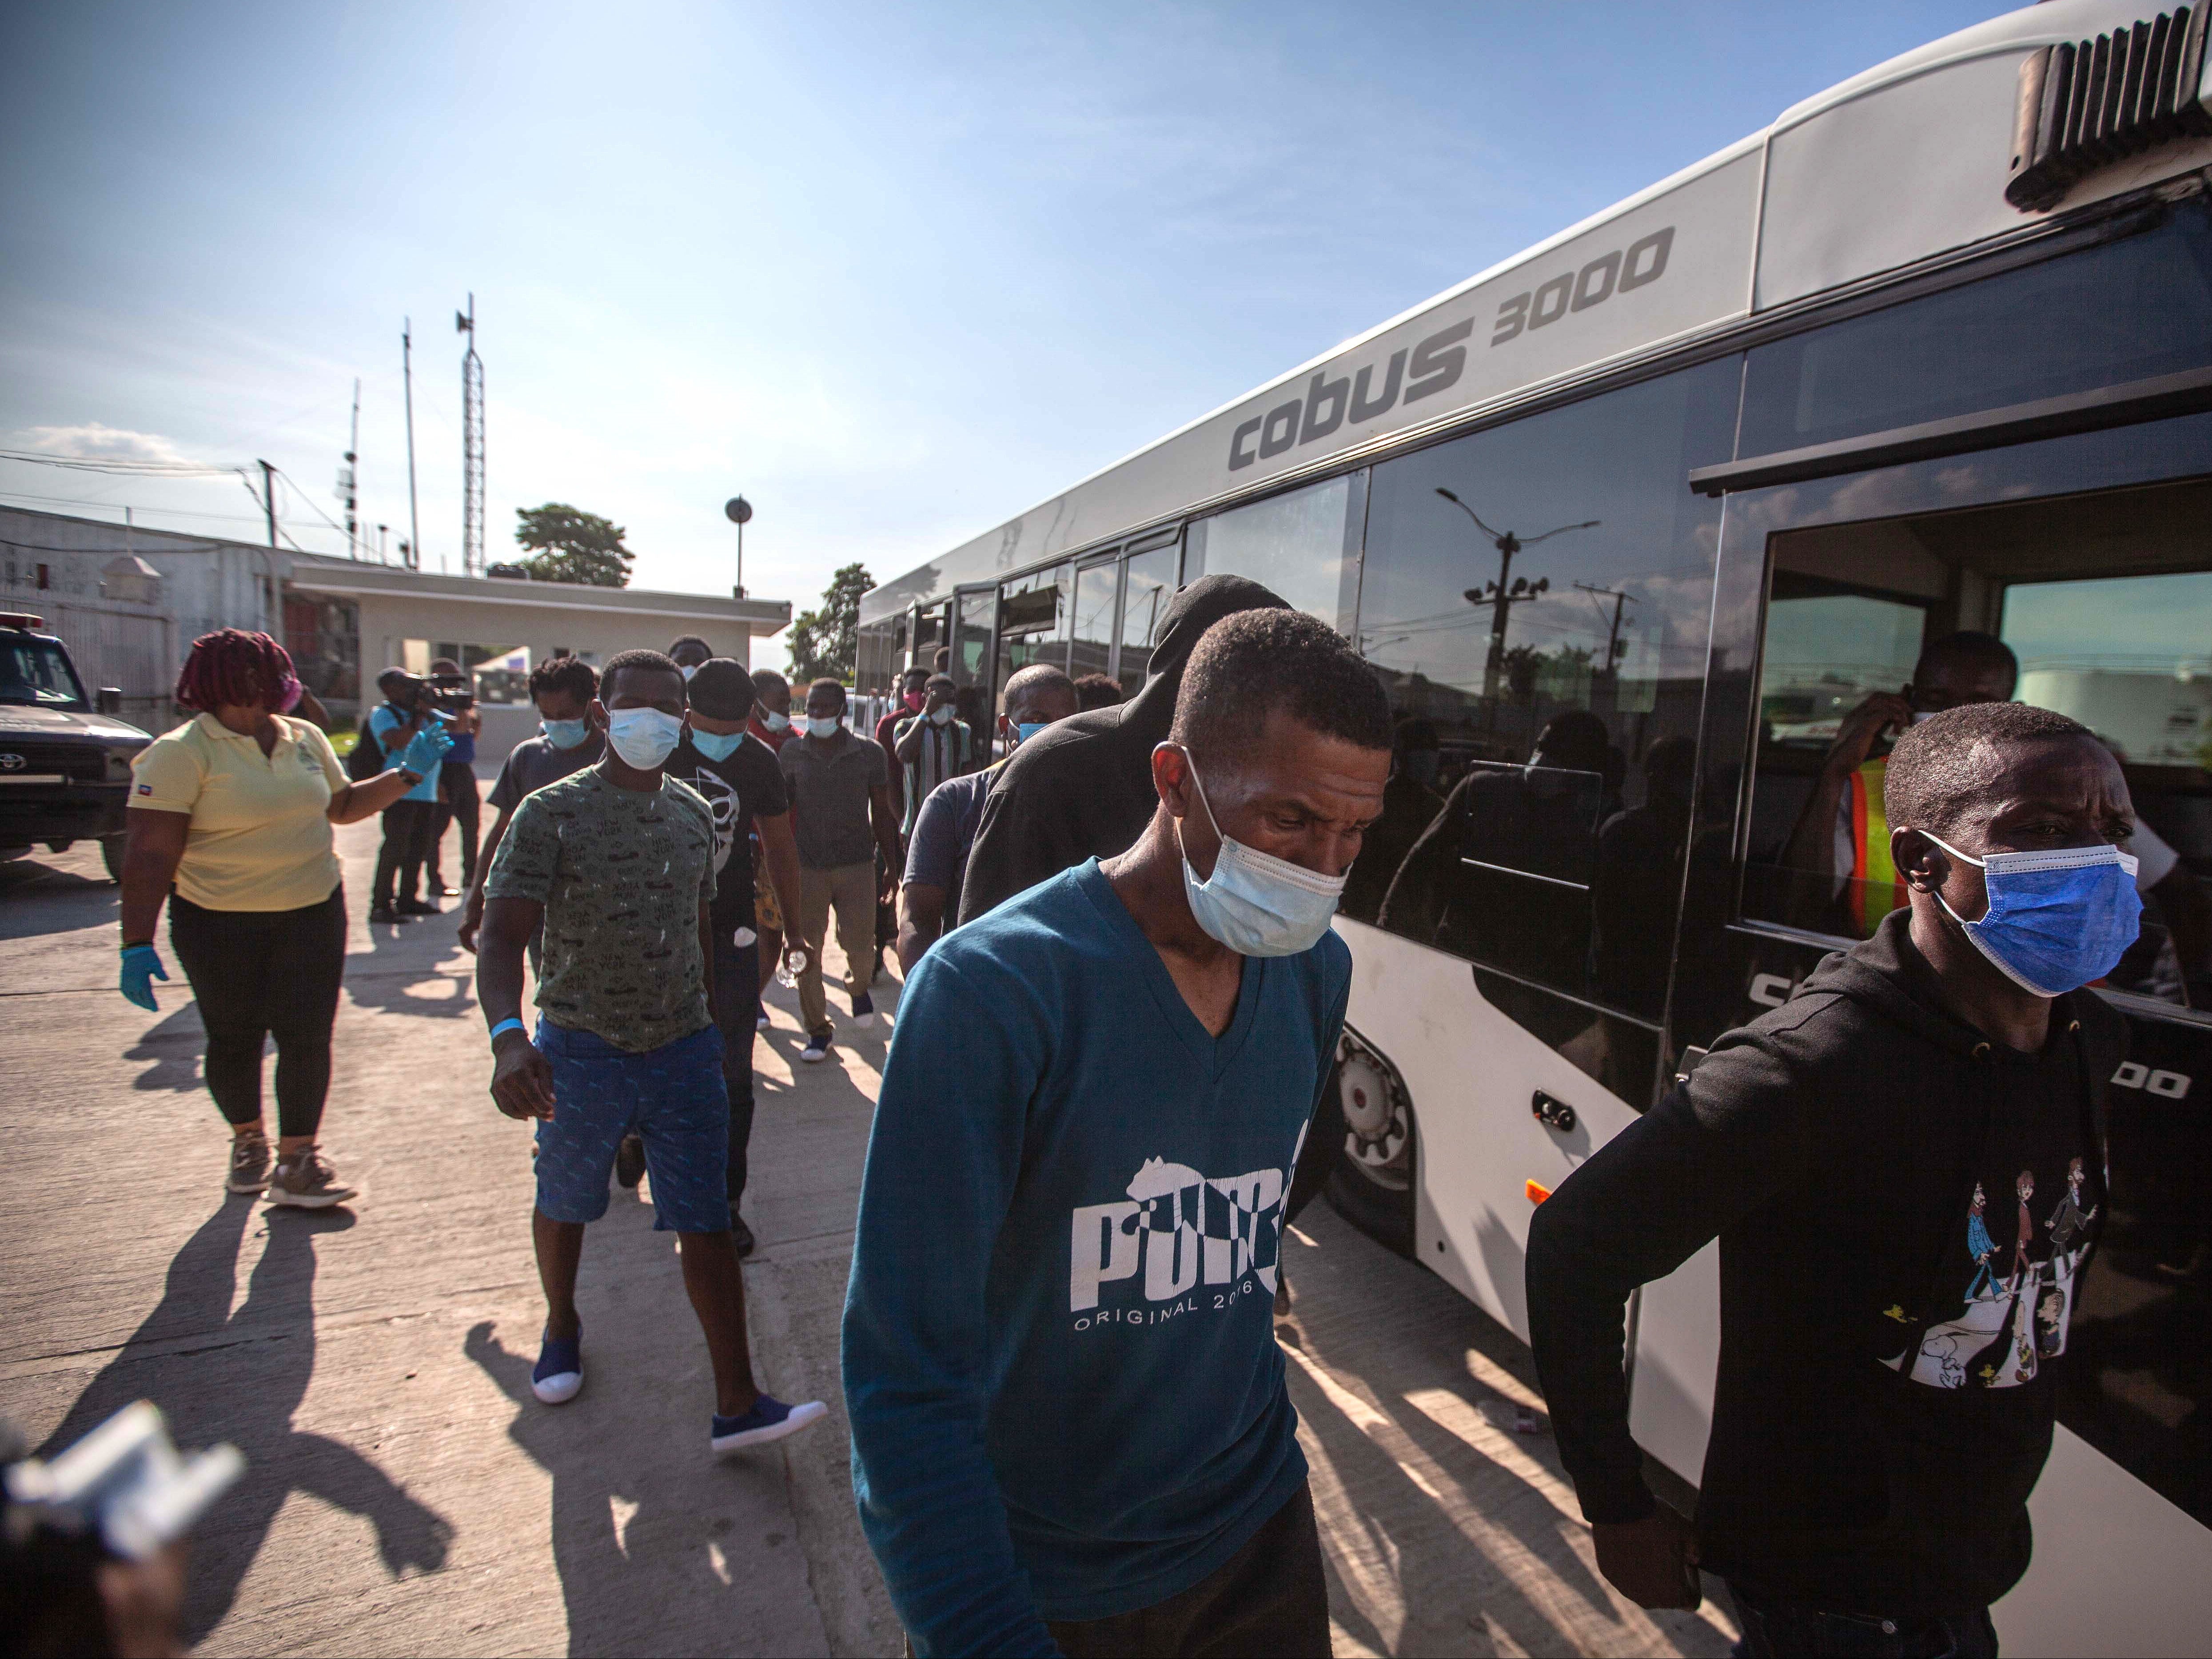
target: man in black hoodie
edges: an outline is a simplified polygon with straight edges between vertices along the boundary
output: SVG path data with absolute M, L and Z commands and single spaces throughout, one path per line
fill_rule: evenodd
M 2117 849 L 2134 823 L 2121 769 L 2087 729 L 2057 714 L 2016 704 L 1978 704 L 1936 714 L 1901 736 L 1887 768 L 1893 859 L 1911 897 L 1865 944 L 1826 959 L 1784 1006 L 1721 1038 L 1686 1082 L 1589 1160 L 1535 1212 L 1527 1267 L 1533 1346 L 1561 1447 L 1608 1580 L 1644 1607 L 1696 1606 L 1699 1565 L 1729 1582 L 1752 1653 L 1995 1654 L 1988 1606 L 2021 1578 L 2031 1556 L 2027 1499 L 2047 1457 L 2074 1292 L 2106 1206 L 2103 1126 L 2106 1084 L 2124 1057 L 2124 1023 L 2084 985 L 2106 973 L 2137 932 L 2132 860 Z M 1622 1305 L 1631 1289 L 1669 1273 L 1717 1235 L 1721 1243 L 1723 1347 L 1695 1527 L 1653 1498 L 1629 1431 L 1622 1365 Z
M 1024 743 L 1003 763 L 987 798 L 963 881 L 958 921 L 970 922 L 1012 896 L 1094 856 L 1107 859 L 1128 850 L 1152 820 L 1158 803 L 1151 771 L 1152 750 L 1168 738 L 1184 667 L 1199 638 L 1216 622 L 1242 611 L 1284 607 L 1284 600 L 1258 583 L 1232 574 L 1204 575 L 1178 592 L 1161 617 L 1162 629 L 1146 684 L 1127 703 L 1078 714 Z

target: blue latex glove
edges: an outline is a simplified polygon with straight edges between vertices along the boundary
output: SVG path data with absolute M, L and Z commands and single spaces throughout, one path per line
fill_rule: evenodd
M 159 1012 L 150 982 L 155 978 L 167 982 L 168 978 L 155 948 L 148 943 L 125 947 L 122 951 L 118 988 L 126 1000 L 147 1011 Z
M 432 776 L 439 771 L 444 755 L 453 744 L 441 721 L 434 720 L 417 732 L 398 757 L 398 763 L 400 767 L 419 776 Z

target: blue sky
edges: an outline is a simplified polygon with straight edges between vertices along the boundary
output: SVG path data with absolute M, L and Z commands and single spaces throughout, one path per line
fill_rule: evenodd
M 306 503 L 341 517 L 332 490 L 355 376 L 362 378 L 362 516 L 406 533 L 398 332 L 415 319 L 416 436 L 425 562 L 458 568 L 460 519 L 458 307 L 475 291 L 488 386 L 488 545 L 507 554 L 518 507 L 563 499 L 628 526 L 640 586 L 726 592 L 734 549 L 720 503 L 740 488 L 758 509 L 745 541 L 749 590 L 809 604 L 841 562 L 891 577 L 1282 370 L 1763 125 L 1798 98 L 2003 7 L 1969 3 L 1754 6 L 416 5 L 15 5 L 0 21 L 0 446 L 280 466 L 287 528 L 311 549 L 343 546 Z M 124 478 L 0 462 L 0 499 L 252 538 L 258 511 L 236 481 Z

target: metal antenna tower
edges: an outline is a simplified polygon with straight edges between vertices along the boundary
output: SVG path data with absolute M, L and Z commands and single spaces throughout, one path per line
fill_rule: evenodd
M 416 504 L 416 466 L 411 393 L 411 319 L 403 319 L 403 373 L 405 398 L 406 434 L 410 518 L 405 562 L 410 568 L 420 569 L 422 552 Z
M 455 313 L 456 329 L 469 336 L 469 346 L 462 362 L 465 492 L 463 539 L 464 575 L 482 576 L 484 569 L 484 452 L 483 367 L 476 349 L 476 325 L 472 292 L 466 313 Z
M 345 526 L 349 542 L 349 558 L 359 558 L 356 513 L 357 504 L 356 464 L 357 457 L 360 396 L 361 381 L 356 378 L 354 389 L 349 449 L 344 453 L 343 464 L 338 471 L 337 495 L 345 508 Z

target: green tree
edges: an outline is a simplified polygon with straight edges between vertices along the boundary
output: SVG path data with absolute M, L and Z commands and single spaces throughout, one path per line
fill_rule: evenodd
M 793 622 L 790 633 L 791 678 L 802 695 L 806 683 L 816 678 L 830 678 L 850 684 L 856 666 L 860 600 L 875 583 L 864 565 L 855 562 L 838 569 L 823 592 L 821 606 L 801 612 Z
M 549 502 L 536 508 L 519 509 L 515 541 L 535 556 L 520 562 L 534 580 L 607 587 L 627 586 L 634 555 L 623 544 L 627 531 L 605 518 L 562 503 Z

